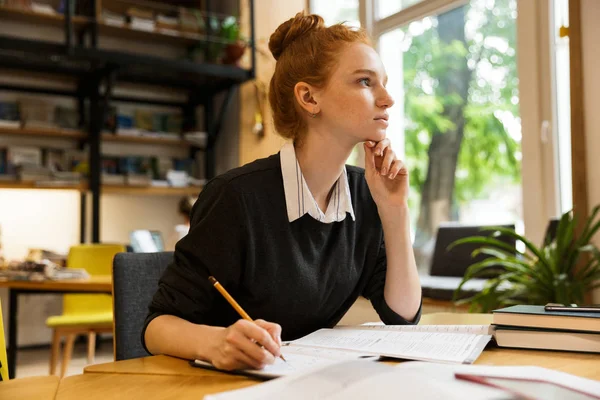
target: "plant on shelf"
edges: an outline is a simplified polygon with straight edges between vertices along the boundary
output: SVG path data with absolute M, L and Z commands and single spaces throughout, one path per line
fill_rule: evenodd
M 243 55 L 248 44 L 241 34 L 238 22 L 236 18 L 232 16 L 226 17 L 221 21 L 216 17 L 210 16 L 207 19 L 211 34 L 207 36 L 206 41 L 201 41 L 189 49 L 188 58 L 195 60 L 200 56 L 204 56 L 204 61 L 213 63 L 220 62 L 224 64 L 236 64 Z M 200 11 L 195 10 L 195 14 L 199 25 L 204 27 L 204 19 Z
M 458 240 L 451 244 L 449 248 L 468 243 L 482 245 L 471 255 L 484 254 L 490 257 L 469 267 L 454 294 L 455 304 L 470 304 L 469 312 L 488 312 L 494 309 L 517 304 L 543 305 L 549 303 L 574 304 L 583 304 L 586 294 L 600 286 L 600 251 L 591 240 L 600 227 L 600 222 L 596 218 L 600 209 L 600 205 L 595 207 L 585 224 L 582 233 L 576 236 L 577 217 L 570 211 L 562 215 L 557 228 L 555 238 L 551 239 L 546 238 L 541 246 L 537 247 L 523 236 L 508 228 L 488 228 L 482 229 L 495 232 L 489 237 L 475 236 Z M 484 290 L 468 298 L 461 298 L 463 285 L 473 278 L 487 278 Z M 525 244 L 525 251 L 519 251 L 506 243 L 497 239 L 500 235 L 510 237 Z
M 220 38 L 226 42 L 224 53 L 222 60 L 223 64 L 236 64 L 243 55 L 247 46 L 247 42 L 242 37 L 237 19 L 234 17 L 226 17 L 221 24 Z

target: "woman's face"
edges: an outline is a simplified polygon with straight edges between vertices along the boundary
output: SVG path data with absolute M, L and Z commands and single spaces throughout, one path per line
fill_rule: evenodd
M 333 72 L 327 85 L 324 89 L 315 91 L 314 96 L 320 111 L 314 122 L 320 126 L 325 131 L 330 132 L 342 139 L 348 139 L 353 144 L 369 140 L 377 142 L 385 138 L 388 124 L 388 114 L 386 110 L 395 103 L 385 88 L 387 77 L 384 67 L 378 55 L 371 46 L 360 43 L 353 43 L 345 47 L 339 56 L 339 60 L 336 68 Z

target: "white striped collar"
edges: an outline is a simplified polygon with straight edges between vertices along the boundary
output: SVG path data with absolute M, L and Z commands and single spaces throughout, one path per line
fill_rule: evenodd
M 325 213 L 321 211 L 316 202 L 307 185 L 296 157 L 294 147 L 292 143 L 288 141 L 282 148 L 280 152 L 280 158 L 286 203 L 289 222 L 293 222 L 307 213 L 313 218 L 324 223 L 329 223 L 343 221 L 348 212 L 355 221 L 354 211 L 352 205 L 351 198 L 346 169 L 345 166 L 342 173 L 336 182 Z

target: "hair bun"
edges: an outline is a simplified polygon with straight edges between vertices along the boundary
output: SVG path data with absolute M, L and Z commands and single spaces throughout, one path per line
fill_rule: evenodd
M 306 15 L 302 12 L 296 14 L 296 16 L 281 24 L 270 37 L 269 42 L 269 49 L 276 60 L 278 60 L 283 51 L 295 40 L 313 30 L 321 29 L 325 26 L 323 18 L 321 16 L 314 14 Z

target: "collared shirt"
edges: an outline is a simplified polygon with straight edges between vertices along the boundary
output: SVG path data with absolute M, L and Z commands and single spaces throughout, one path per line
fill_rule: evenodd
M 343 221 L 348 212 L 355 221 L 355 218 L 348 182 L 347 173 L 345 166 L 336 182 L 325 213 L 322 212 L 308 187 L 303 175 L 295 153 L 294 147 L 292 143 L 286 143 L 282 148 L 280 152 L 280 158 L 284 189 L 289 222 L 293 222 L 307 213 L 313 218 L 324 223 L 329 223 Z

